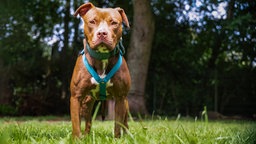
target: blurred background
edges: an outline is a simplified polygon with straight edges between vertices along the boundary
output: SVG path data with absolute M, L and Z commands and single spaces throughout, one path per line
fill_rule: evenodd
M 230 116 L 238 116 L 246 118 L 256 118 L 256 108 L 256 0 L 143 0 L 139 1 L 109 0 L 90 0 L 94 5 L 100 7 L 120 7 L 124 9 L 128 17 L 131 26 L 130 30 L 124 27 L 123 42 L 126 48 L 126 57 L 132 76 L 132 87 L 128 97 L 132 113 L 150 114 L 170 116 L 175 116 L 179 114 L 186 116 L 198 116 L 205 106 L 209 110 L 221 115 Z M 83 24 L 80 18 L 73 17 L 73 13 L 79 6 L 88 1 L 77 0 L 0 0 L 0 116 L 43 115 L 69 115 L 69 84 L 76 58 L 83 47 L 82 41 L 84 37 L 82 28 Z

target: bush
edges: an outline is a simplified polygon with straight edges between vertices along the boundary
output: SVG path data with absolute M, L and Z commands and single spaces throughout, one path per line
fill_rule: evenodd
M 12 106 L 8 105 L 0 105 L 0 115 L 7 116 L 12 116 L 17 114 L 17 109 Z

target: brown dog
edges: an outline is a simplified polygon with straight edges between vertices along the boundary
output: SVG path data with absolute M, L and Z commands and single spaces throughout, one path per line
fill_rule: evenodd
M 120 137 L 122 126 L 124 130 L 128 129 L 127 117 L 128 119 L 128 106 L 127 95 L 130 88 L 131 81 L 129 71 L 125 59 L 119 54 L 123 53 L 120 49 L 119 44 L 122 34 L 122 21 L 129 28 L 128 18 L 122 8 L 96 8 L 91 2 L 80 6 L 75 12 L 74 16 L 80 15 L 82 17 L 84 24 L 84 33 L 87 41 L 87 45 L 84 49 L 84 54 L 78 57 L 74 69 L 72 79 L 70 85 L 71 94 L 70 101 L 70 109 L 73 132 L 72 131 L 73 136 L 78 137 L 82 136 L 80 127 L 81 119 L 80 115 L 85 117 L 86 123 L 85 134 L 88 134 L 90 131 L 92 118 L 91 113 L 95 100 L 104 99 L 115 99 L 115 129 L 114 131 L 115 137 Z M 86 65 L 92 68 L 101 79 L 105 78 L 117 64 L 121 61 L 120 66 L 109 80 L 102 86 L 100 82 L 95 78 Z

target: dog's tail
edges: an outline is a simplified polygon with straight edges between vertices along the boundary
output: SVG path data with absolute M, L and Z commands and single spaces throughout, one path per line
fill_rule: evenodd
M 106 114 L 107 102 L 106 100 L 102 100 L 101 103 L 101 109 L 102 121 L 106 120 L 105 119 Z

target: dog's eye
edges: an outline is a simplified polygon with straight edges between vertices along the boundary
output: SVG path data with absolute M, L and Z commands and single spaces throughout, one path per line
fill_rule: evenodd
M 89 23 L 92 24 L 96 24 L 96 21 L 94 20 L 90 20 Z
M 111 21 L 111 25 L 117 25 L 119 23 L 115 21 Z

